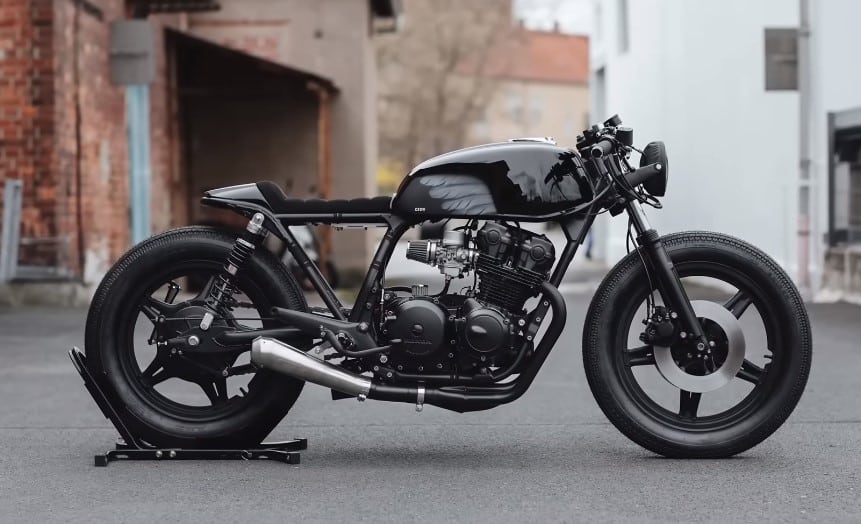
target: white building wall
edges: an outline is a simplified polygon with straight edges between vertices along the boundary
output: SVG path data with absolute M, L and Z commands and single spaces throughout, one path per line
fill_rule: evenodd
M 815 182 L 815 197 L 817 208 L 815 228 L 820 233 L 819 238 L 828 231 L 828 152 L 827 113 L 861 107 L 861 0 L 810 0 L 811 16 L 811 39 L 813 59 L 813 93 L 811 130 L 812 146 L 812 156 L 811 175 Z M 824 242 L 814 242 L 814 260 L 823 260 Z M 834 206 L 838 212 L 848 213 L 847 201 L 837 201 Z M 815 282 L 821 282 L 821 274 L 817 272 Z M 846 165 L 838 165 L 838 169 L 846 169 Z M 844 193 L 848 188 L 841 188 Z
M 689 229 L 706 229 L 725 232 L 743 238 L 764 249 L 797 278 L 797 249 L 799 122 L 798 94 L 794 91 L 764 91 L 764 28 L 798 27 L 800 0 L 596 0 L 592 55 L 593 81 L 603 67 L 606 89 L 602 96 L 597 82 L 593 82 L 593 111 L 604 105 L 607 115 L 593 114 L 596 121 L 617 112 L 634 129 L 637 145 L 656 139 L 664 140 L 668 146 L 670 182 L 664 210 L 649 213 L 652 222 L 661 233 Z M 814 292 L 820 283 L 828 209 L 828 156 L 827 113 L 861 106 L 861 0 L 810 0 L 812 71 L 811 171 L 814 200 L 811 263 Z M 626 221 L 619 219 L 598 226 L 603 233 L 598 243 L 611 264 L 624 254 Z M 629 50 L 620 49 L 620 6 L 628 4 Z
M 642 145 L 657 138 L 666 142 L 669 156 L 669 187 L 663 210 L 648 212 L 652 225 L 661 233 L 695 229 L 723 231 L 747 240 L 765 250 L 792 273 L 796 272 L 796 228 L 798 125 L 798 97 L 796 92 L 764 91 L 764 27 L 795 27 L 798 23 L 797 2 L 790 0 L 627 0 L 597 0 L 596 5 L 596 26 L 592 41 L 592 71 L 605 70 L 605 104 L 607 114 L 619 113 L 625 124 L 634 128 L 636 144 Z M 627 221 L 620 217 L 604 226 L 603 250 L 609 263 L 613 263 L 624 254 Z M 629 9 L 629 50 L 620 50 L 619 6 L 626 3 Z M 594 114 L 593 121 L 609 116 Z

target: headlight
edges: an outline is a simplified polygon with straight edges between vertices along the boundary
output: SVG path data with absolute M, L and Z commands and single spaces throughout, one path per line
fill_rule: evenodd
M 665 196 L 668 178 L 668 164 L 665 144 L 661 141 L 655 141 L 647 144 L 643 151 L 640 162 L 640 167 L 659 162 L 663 165 L 662 173 L 658 176 L 653 177 L 642 185 L 648 193 L 657 197 Z

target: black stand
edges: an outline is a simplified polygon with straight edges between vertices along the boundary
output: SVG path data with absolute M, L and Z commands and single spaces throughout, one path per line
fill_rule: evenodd
M 301 455 L 298 451 L 307 449 L 307 439 L 297 439 L 281 442 L 264 442 L 254 449 L 165 449 L 155 448 L 133 435 L 124 422 L 121 414 L 123 409 L 116 409 L 109 399 L 116 397 L 105 395 L 104 391 L 111 387 L 106 381 L 98 379 L 91 374 L 86 364 L 86 356 L 75 347 L 69 353 L 74 366 L 82 378 L 88 391 L 94 399 L 104 415 L 116 428 L 120 435 L 115 448 L 103 454 L 94 455 L 94 466 L 106 467 L 110 461 L 119 460 L 274 460 L 290 464 L 299 464 Z

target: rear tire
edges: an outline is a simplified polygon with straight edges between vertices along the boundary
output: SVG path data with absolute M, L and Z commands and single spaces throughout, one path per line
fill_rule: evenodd
M 769 257 L 749 244 L 729 236 L 705 232 L 684 232 L 663 237 L 662 241 L 680 277 L 698 276 L 723 277 L 750 296 L 768 331 L 768 349 L 772 354 L 772 363 L 765 367 L 752 392 L 737 405 L 723 412 L 708 416 L 690 416 L 680 404 L 678 414 L 653 404 L 640 387 L 631 381 L 632 374 L 630 356 L 621 356 L 627 347 L 631 320 L 649 291 L 649 282 L 639 255 L 636 251 L 623 258 L 607 275 L 594 296 L 588 312 L 583 335 L 584 366 L 589 385 L 601 409 L 616 428 L 639 445 L 661 455 L 677 458 L 712 458 L 729 457 L 749 449 L 763 441 L 782 425 L 799 401 L 807 380 L 811 363 L 811 333 L 808 316 L 799 293 L 785 272 Z
M 161 284 L 159 275 L 183 265 L 201 266 L 216 271 L 224 264 L 236 238 L 235 233 L 208 227 L 196 227 L 175 229 L 149 239 L 134 247 L 105 276 L 94 297 L 87 318 L 85 344 L 88 365 L 92 373 L 105 376 L 117 396 L 110 401 L 124 407 L 130 431 L 150 444 L 160 447 L 195 448 L 233 448 L 258 445 L 284 417 L 298 398 L 304 382 L 259 370 L 248 385 L 248 396 L 228 399 L 235 405 L 218 409 L 214 402 L 210 409 L 192 408 L 157 401 L 141 381 L 141 372 L 128 364 L 128 325 L 133 314 L 137 319 L 139 302 Z M 307 304 L 291 274 L 274 256 L 264 249 L 257 249 L 239 274 L 240 288 L 253 290 L 254 304 L 259 311 L 269 311 L 273 305 L 306 312 Z

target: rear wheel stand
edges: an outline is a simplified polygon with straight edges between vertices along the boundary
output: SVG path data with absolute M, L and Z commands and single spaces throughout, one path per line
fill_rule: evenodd
M 87 389 L 107 419 L 111 421 L 119 433 L 115 448 L 104 453 L 95 455 L 93 465 L 103 467 L 116 460 L 273 460 L 289 464 L 300 464 L 300 451 L 307 449 L 307 439 L 296 439 L 280 442 L 265 442 L 252 449 L 192 449 L 176 448 L 166 449 L 153 447 L 131 433 L 120 414 L 125 412 L 121 406 L 115 406 L 109 399 L 117 397 L 105 395 L 105 390 L 110 391 L 111 385 L 91 374 L 86 364 L 86 356 L 77 348 L 73 348 L 68 352 L 73 364 L 83 380 Z

